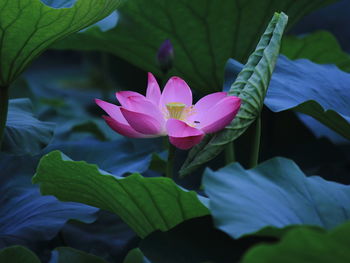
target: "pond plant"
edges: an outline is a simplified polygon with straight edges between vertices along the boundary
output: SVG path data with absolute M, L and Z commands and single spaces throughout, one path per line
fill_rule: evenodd
M 0 0 L 0 262 L 29 263 L 54 262 L 199 263 L 350 262 L 348 246 L 350 239 L 350 39 L 349 2 L 333 0 L 180 0 Z

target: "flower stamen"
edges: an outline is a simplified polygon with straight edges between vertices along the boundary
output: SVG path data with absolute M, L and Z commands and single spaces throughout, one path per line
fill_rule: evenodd
M 175 119 L 182 120 L 183 118 L 184 108 L 185 110 L 186 105 L 182 103 L 172 102 L 174 103 L 170 103 L 166 104 L 166 108 L 167 108 L 169 114 L 169 118 L 173 118 Z

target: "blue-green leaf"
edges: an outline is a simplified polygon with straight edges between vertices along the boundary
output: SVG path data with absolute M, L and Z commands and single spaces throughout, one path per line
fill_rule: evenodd
M 333 65 L 319 65 L 305 59 L 300 59 L 293 62 L 284 56 L 280 56 L 277 63 L 275 71 L 271 80 L 270 86 L 266 95 L 265 104 L 271 111 L 278 112 L 288 110 L 294 110 L 311 116 L 323 124 L 327 126 L 345 138 L 350 139 L 350 108 L 347 103 L 350 99 L 350 74 L 340 70 Z M 238 62 L 231 59 L 226 65 L 224 90 L 228 90 L 230 82 L 234 80 L 243 65 Z
M 270 226 L 281 228 L 291 225 L 312 225 L 330 229 L 350 219 L 350 186 L 327 181 L 317 176 L 306 177 L 296 164 L 290 160 L 282 158 L 275 158 L 261 164 L 253 170 L 246 170 L 236 163 L 223 168 L 216 172 L 207 169 L 204 176 L 204 182 L 205 190 L 210 199 L 210 209 L 218 228 L 235 238 L 246 234 L 255 232 L 265 227 Z
M 350 106 L 348 102 L 350 101 L 350 74 L 340 70 L 336 66 L 330 65 L 319 65 L 307 60 L 303 59 L 291 61 L 282 56 L 279 60 L 264 104 L 272 111 L 277 112 L 288 110 L 294 110 L 311 116 L 338 133 L 344 137 L 350 140 Z
M 33 111 L 31 101 L 28 99 L 16 99 L 11 101 L 10 99 L 8 116 L 5 131 L 2 149 L 3 151 L 15 154 L 29 154 L 34 155 L 40 152 L 50 141 L 53 135 L 55 124 L 48 122 L 43 122 L 37 119 L 33 115 Z

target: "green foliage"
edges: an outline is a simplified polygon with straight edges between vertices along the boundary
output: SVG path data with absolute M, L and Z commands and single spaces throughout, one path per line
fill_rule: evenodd
M 145 178 L 138 174 L 134 174 L 125 178 L 117 178 L 102 171 L 95 165 L 91 165 L 84 162 L 76 162 L 69 160 L 58 151 L 54 151 L 43 157 L 40 162 L 38 167 L 37 172 L 33 178 L 33 183 L 40 183 L 40 188 L 43 195 L 53 195 L 63 201 L 71 201 L 83 203 L 108 210 L 118 215 L 142 238 L 157 230 L 165 231 L 188 219 L 208 214 L 208 210 L 199 200 L 195 192 L 183 190 L 179 187 L 171 180 L 167 178 Z
M 180 1 L 166 0 L 133 0 L 125 3 L 119 10 L 120 20 L 117 27 L 107 32 L 102 32 L 97 28 L 93 28 L 83 33 L 76 34 L 57 44 L 54 48 L 82 50 L 97 50 L 112 53 L 147 71 L 151 71 L 157 75 L 162 76 L 160 69 L 157 64 L 156 57 L 157 51 L 164 40 L 170 39 L 174 47 L 174 67 L 168 75 L 177 75 L 185 79 L 193 89 L 206 93 L 221 90 L 223 79 L 224 66 L 228 58 L 234 58 L 244 63 L 253 51 L 271 16 L 277 11 L 285 11 L 290 18 L 290 27 L 304 15 L 322 6 L 335 2 L 335 0 L 273 0 L 269 1 L 253 0 L 221 0 L 217 1 L 205 0 L 184 0 Z
M 329 230 L 350 219 L 350 186 L 327 181 L 318 176 L 307 177 L 293 161 L 282 158 L 275 158 L 261 164 L 252 170 L 246 170 L 237 163 L 227 166 L 215 172 L 208 169 L 205 173 L 203 183 L 210 200 L 209 207 L 217 227 L 234 238 L 271 226 L 278 228 L 299 224 L 318 226 Z M 272 232 L 265 229 L 264 233 Z
M 2 249 L 0 252 L 0 262 L 9 263 L 40 263 L 40 261 L 36 255 L 33 252 L 26 248 L 22 246 L 13 246 Z
M 281 49 L 281 53 L 287 56 L 288 58 L 293 59 L 305 58 L 319 64 L 335 64 L 341 69 L 348 72 L 350 71 L 350 55 L 342 51 L 342 50 L 335 37 L 330 33 L 326 31 L 318 31 L 313 33 L 306 36 L 298 37 L 300 36 L 287 36 L 283 38 Z
M 19 155 L 20 154 L 29 154 L 34 155 L 39 153 L 50 141 L 53 135 L 55 126 L 54 123 L 47 122 L 43 122 L 35 118 L 33 115 L 32 102 L 28 99 L 16 99 L 14 100 L 10 100 L 9 105 L 9 110 L 2 148 L 3 151 Z
M 0 39 L 1 43 L 0 56 L 0 86 L 9 86 L 27 66 L 30 62 L 38 56 L 53 43 L 98 21 L 108 15 L 119 6 L 121 0 L 80 0 L 71 8 L 54 9 L 44 4 L 39 0 L 0 0 Z
M 236 139 L 251 125 L 260 114 L 269 83 L 279 54 L 280 44 L 284 30 L 287 24 L 288 18 L 284 13 L 280 14 L 276 13 L 269 24 L 265 32 L 262 36 L 257 46 L 255 51 L 249 58 L 247 63 L 229 90 L 229 94 L 242 98 L 242 105 L 237 115 L 230 125 L 229 125 L 222 131 L 216 134 L 208 140 L 205 140 L 192 149 L 180 172 L 181 176 L 187 174 L 202 164 L 210 160 L 219 154 L 223 149 L 226 144 Z
M 348 247 L 350 240 L 350 223 L 348 222 L 329 232 L 322 231 L 308 228 L 304 226 L 295 228 L 289 231 L 279 243 L 268 245 L 259 245 L 250 250 L 243 258 L 242 263 L 278 263 L 282 262 L 287 263 L 292 263 L 296 262 L 301 263 L 308 263 L 312 262 L 323 263 L 335 262 L 340 263 L 345 263 L 350 262 L 350 253 Z

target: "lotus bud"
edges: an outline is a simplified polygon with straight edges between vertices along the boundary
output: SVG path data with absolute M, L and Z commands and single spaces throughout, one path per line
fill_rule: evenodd
M 157 56 L 157 60 L 160 67 L 163 73 L 166 74 L 172 67 L 173 66 L 174 52 L 173 46 L 169 39 L 168 39 L 163 42 L 158 50 Z

